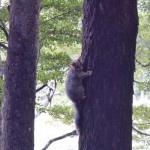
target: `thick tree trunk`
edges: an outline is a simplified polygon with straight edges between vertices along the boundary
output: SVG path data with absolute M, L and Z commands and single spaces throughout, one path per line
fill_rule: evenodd
M 83 49 L 82 54 L 84 65 L 85 70 L 93 70 L 93 75 L 88 79 L 84 80 L 85 92 L 87 97 L 82 107 L 82 124 L 81 135 L 79 139 L 79 150 L 132 150 L 132 106 L 133 84 L 133 80 L 135 64 L 135 53 L 137 30 L 138 23 L 137 10 L 137 4 L 136 0 L 110 0 L 112 1 L 104 0 L 84 0 L 83 21 Z
M 10 27 L 8 51 L 6 67 L 5 82 L 5 94 L 3 102 L 3 134 L 2 145 L 3 143 L 2 150 L 34 150 L 34 115 L 35 93 L 36 75 L 37 57 L 38 47 L 37 49 L 38 41 L 38 22 L 39 0 L 12 0 L 10 7 Z

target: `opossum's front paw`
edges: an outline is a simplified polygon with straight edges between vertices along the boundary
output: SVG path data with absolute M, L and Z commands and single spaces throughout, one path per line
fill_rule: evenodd
M 87 72 L 90 77 L 93 73 L 92 71 L 91 71 L 89 71 Z

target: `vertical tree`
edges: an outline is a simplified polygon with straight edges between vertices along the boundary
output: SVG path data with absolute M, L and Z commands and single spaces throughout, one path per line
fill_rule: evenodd
M 7 58 L 5 80 L 5 94 L 3 102 L 3 129 L 2 150 L 34 150 L 34 107 L 36 75 L 37 56 L 38 34 L 38 26 L 39 4 L 39 0 L 15 0 L 11 1 L 10 8 L 10 25 L 9 40 Z
M 90 79 L 83 80 L 86 88 L 85 92 L 87 97 L 84 102 L 82 106 L 82 124 L 81 135 L 79 141 L 79 150 L 132 150 L 132 106 L 133 84 L 133 77 L 135 66 L 135 53 L 137 30 L 138 23 L 137 10 L 137 0 L 110 0 L 112 1 L 104 0 L 84 0 L 83 13 L 83 49 L 82 54 L 84 65 L 85 70 L 92 70 L 93 74 Z

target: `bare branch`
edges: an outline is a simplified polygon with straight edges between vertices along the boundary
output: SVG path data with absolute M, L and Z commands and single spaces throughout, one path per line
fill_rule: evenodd
M 36 92 L 38 92 L 43 89 L 43 88 L 47 86 L 47 84 L 45 84 L 43 85 L 37 89 L 36 88 Z
M 134 82 L 140 84 L 141 82 L 134 80 Z
M 136 59 L 136 62 L 143 67 L 147 67 L 150 66 L 150 62 L 147 64 L 143 64 Z
M 150 122 L 146 123 L 133 123 L 133 125 L 149 125 L 150 123 Z
M 50 145 L 51 144 L 56 141 L 60 140 L 69 136 L 73 136 L 77 135 L 76 130 L 75 130 L 71 132 L 58 137 L 52 139 L 48 141 L 48 142 L 42 150 L 46 150 Z
M 74 11 L 76 9 L 72 9 L 68 11 L 60 14 L 49 19 L 40 23 L 40 25 L 50 21 L 51 20 L 58 18 L 62 16 L 67 15 Z
M 42 103 L 42 108 L 44 108 L 48 107 L 49 103 L 51 106 L 52 99 L 55 93 L 56 88 L 57 84 L 55 79 L 54 81 L 54 88 L 52 85 L 52 87 L 47 84 L 46 85 L 49 89 L 48 88 L 48 93 L 46 95 L 46 99 L 44 103 L 43 105 Z M 36 119 L 41 113 L 41 112 L 36 111 L 35 116 Z M 38 89 L 42 89 L 44 86 L 45 88 L 44 84 L 43 86 Z
M 132 126 L 132 129 L 138 133 L 142 135 L 149 136 L 150 136 L 150 134 L 145 133 L 139 130 Z
M 80 36 L 74 35 L 70 33 L 66 33 L 66 31 L 63 31 L 59 30 L 61 31 L 52 30 L 47 33 L 52 34 L 56 34 L 61 35 L 68 36 L 72 38 L 79 39 L 82 37 Z
M 8 33 L 6 29 L 5 25 L 2 20 L 1 18 L 0 21 L 2 25 L 0 25 L 0 29 L 3 31 L 6 37 L 6 38 L 8 42 Z
M 0 47 L 4 48 L 4 49 L 8 50 L 8 47 L 2 43 L 0 41 Z
M 49 93 L 47 95 L 48 102 L 49 102 L 51 106 L 52 99 L 54 95 L 56 90 L 57 84 L 56 80 L 54 80 L 54 88 L 52 90 L 52 88 L 48 86 L 49 88 Z M 52 93 L 51 94 L 51 92 L 52 92 Z

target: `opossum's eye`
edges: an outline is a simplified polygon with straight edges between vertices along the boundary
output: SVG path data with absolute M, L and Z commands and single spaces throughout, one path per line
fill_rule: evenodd
M 70 66 L 76 67 L 76 64 L 74 62 L 70 62 Z
M 71 66 L 74 70 L 78 70 L 77 67 L 77 66 L 75 62 L 71 62 L 70 64 L 70 68 Z

